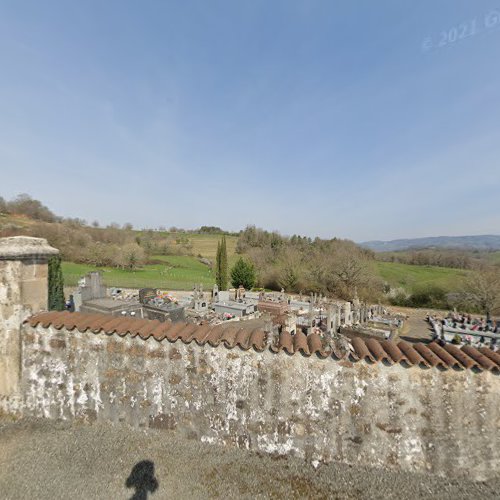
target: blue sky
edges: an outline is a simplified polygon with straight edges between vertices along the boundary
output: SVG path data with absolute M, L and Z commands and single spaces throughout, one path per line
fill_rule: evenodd
M 234 231 L 250 224 L 281 232 L 365 240 L 440 235 L 500 233 L 500 16 L 500 1 L 261 1 L 45 1 L 0 0 L 0 195 L 10 198 L 24 191 L 41 200 L 58 214 L 106 222 L 131 222 L 137 227 L 217 225 Z

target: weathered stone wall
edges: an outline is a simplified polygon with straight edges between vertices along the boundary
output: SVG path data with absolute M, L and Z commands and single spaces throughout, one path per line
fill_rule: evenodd
M 104 420 L 174 430 L 192 439 L 279 454 L 291 453 L 313 461 L 338 461 L 425 471 L 449 475 L 468 475 L 480 479 L 500 473 L 500 378 L 490 373 L 416 368 L 345 362 L 266 351 L 261 353 L 192 344 L 160 342 L 151 337 L 147 341 L 137 337 L 86 333 L 25 325 L 22 335 L 23 353 L 22 367 L 24 403 L 17 409 L 27 415 L 69 419 Z
M 47 260 L 49 256 L 59 252 L 55 249 L 50 247 L 45 239 L 23 237 L 0 238 L 0 411 L 10 411 L 12 405 L 17 405 L 20 397 L 21 357 L 21 343 L 20 332 L 22 321 L 35 312 L 47 309 L 48 301 L 48 269 Z

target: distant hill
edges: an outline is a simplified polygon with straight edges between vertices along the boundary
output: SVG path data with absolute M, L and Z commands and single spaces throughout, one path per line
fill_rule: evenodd
M 500 235 L 480 235 L 476 236 L 449 236 L 429 237 L 409 239 L 400 239 L 388 241 L 371 241 L 360 243 L 360 246 L 370 249 L 376 252 L 396 251 L 400 251 L 412 249 L 435 248 L 479 250 L 500 250 Z

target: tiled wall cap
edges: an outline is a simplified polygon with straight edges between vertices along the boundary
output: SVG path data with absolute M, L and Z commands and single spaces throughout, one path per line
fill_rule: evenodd
M 74 331 L 113 334 L 123 337 L 127 335 L 145 340 L 152 336 L 158 343 L 165 339 L 171 343 L 179 341 L 188 344 L 194 341 L 201 346 L 209 345 L 215 348 L 222 345 L 229 349 L 237 347 L 243 350 L 252 349 L 259 352 L 268 349 L 275 353 L 283 351 L 289 355 L 301 354 L 302 356 L 348 360 L 352 362 L 364 361 L 370 365 L 381 363 L 388 365 L 416 366 L 427 369 L 488 371 L 495 374 L 500 374 L 500 353 L 484 347 L 477 349 L 471 346 L 458 347 L 448 343 L 442 347 L 434 341 L 428 344 L 420 343 L 413 344 L 403 341 L 397 342 L 372 338 L 367 339 L 359 337 L 351 339 L 352 350 L 341 352 L 335 347 L 327 347 L 322 337 L 317 334 L 306 335 L 300 332 L 293 336 L 285 331 L 280 333 L 276 343 L 272 343 L 269 335 L 259 328 L 249 331 L 236 325 L 225 328 L 220 325 L 212 326 L 207 324 L 200 326 L 188 323 L 175 323 L 126 317 L 113 317 L 103 314 L 92 314 L 61 312 L 45 312 L 34 315 L 25 322 L 34 327 L 39 325 L 43 328 L 52 327 L 59 330 L 64 328 L 70 332 Z

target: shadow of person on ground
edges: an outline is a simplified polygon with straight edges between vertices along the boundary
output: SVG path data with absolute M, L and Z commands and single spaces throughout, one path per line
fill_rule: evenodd
M 148 459 L 135 464 L 125 484 L 127 488 L 135 488 L 135 493 L 129 500 L 147 500 L 148 496 L 148 493 L 154 493 L 157 489 L 159 484 L 157 479 L 155 477 L 154 463 Z

